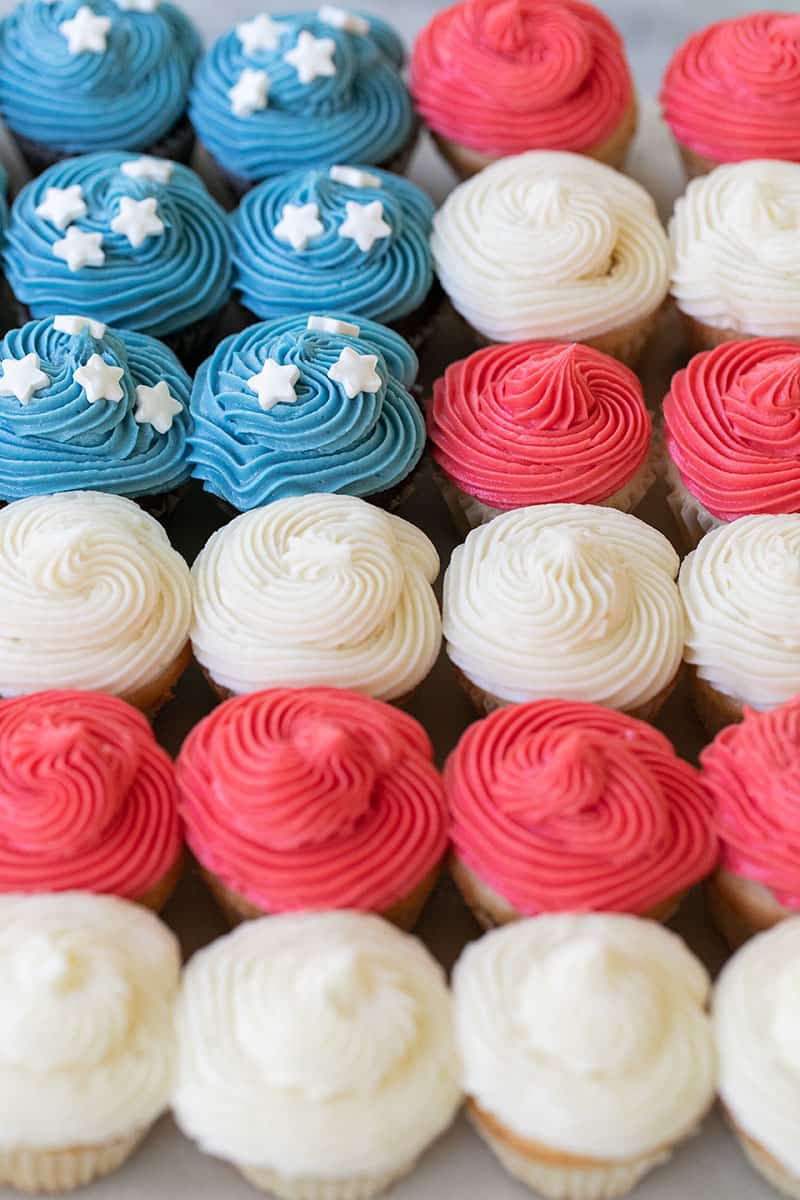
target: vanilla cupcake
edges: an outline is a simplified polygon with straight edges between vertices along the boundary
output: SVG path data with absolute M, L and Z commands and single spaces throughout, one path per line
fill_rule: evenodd
M 0 974 L 4 1020 L 0 1043 L 0 1185 L 27 1192 L 67 1192 L 117 1169 L 136 1147 L 169 1104 L 175 1070 L 174 1007 L 179 984 L 180 954 L 176 938 L 155 916 L 139 906 L 112 897 L 70 892 L 56 895 L 0 896 Z
M 129 499 L 98 492 L 75 491 L 18 500 L 0 511 L 0 609 L 4 614 L 0 634 L 0 696 L 10 697 L 51 688 L 109 691 L 151 715 L 171 696 L 171 689 L 190 660 L 189 635 L 192 607 L 190 572 L 181 556 L 172 548 L 161 525 Z
M 747 516 L 708 533 L 680 567 L 679 585 L 687 616 L 685 660 L 692 667 L 694 698 L 698 713 L 711 734 L 742 717 L 745 705 L 760 711 L 769 710 L 793 698 L 800 690 L 800 514 Z
M 686 322 L 692 350 L 708 350 L 726 341 L 758 336 L 800 340 L 800 164 L 762 159 L 722 166 L 690 183 L 684 195 L 677 201 L 669 229 L 674 255 L 672 294 Z
M 469 1114 L 475 1127 L 509 1172 L 541 1196 L 562 1200 L 605 1200 L 628 1193 L 647 1172 L 667 1160 L 675 1146 L 695 1131 L 715 1098 L 715 1058 L 709 1019 L 704 1010 L 711 985 L 706 970 L 678 937 L 652 922 L 610 914 L 554 914 L 523 921 L 488 934 L 464 950 L 454 970 L 456 1028 Z
M 192 642 L 195 656 L 220 698 L 275 687 L 338 686 L 394 702 L 406 699 L 431 670 L 441 645 L 441 620 L 432 585 L 439 572 L 438 556 L 430 540 L 412 524 L 353 497 L 331 494 L 313 494 L 278 501 L 241 515 L 213 534 L 193 565 L 195 604 Z
M 752 1166 L 780 1193 L 793 1197 L 800 1195 L 800 1144 L 796 1135 L 800 1110 L 800 1079 L 797 1068 L 798 1018 L 797 996 L 800 985 L 800 919 L 792 919 L 750 941 L 727 963 L 717 981 L 713 999 L 713 1027 L 719 1064 L 719 1093 L 724 1109 Z
M 431 245 L 438 276 L 454 307 L 482 339 L 499 342 L 539 339 L 585 342 L 632 365 L 638 360 L 669 289 L 670 249 L 652 199 L 638 183 L 589 158 L 564 152 L 535 151 L 498 161 L 455 189 L 435 216 Z
M 179 1061 L 173 1106 L 178 1124 L 206 1152 L 235 1164 L 252 1184 L 284 1200 L 369 1200 L 412 1169 L 421 1152 L 450 1125 L 461 1101 L 450 997 L 443 972 L 422 944 L 374 916 L 347 912 L 275 916 L 248 923 L 195 955 L 186 969 L 177 1010 Z
M 444 633 L 448 655 L 480 712 L 506 704 L 551 698 L 596 702 L 649 720 L 656 714 L 676 683 L 684 645 L 684 614 L 675 581 L 680 560 L 665 536 L 631 515 L 593 505 L 551 504 L 515 510 L 473 530 L 453 554 L 444 578 Z

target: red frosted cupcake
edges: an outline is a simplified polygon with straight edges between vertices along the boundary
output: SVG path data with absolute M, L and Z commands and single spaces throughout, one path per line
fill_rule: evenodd
M 411 88 L 418 110 L 430 128 L 441 151 L 463 179 L 499 158 L 535 149 L 565 150 L 584 154 L 615 167 L 621 167 L 636 129 L 637 111 L 632 80 L 621 37 L 611 22 L 593 5 L 576 0 L 466 0 L 436 15 L 416 39 L 411 60 Z
M 428 407 L 428 435 L 444 495 L 456 523 L 465 531 L 507 510 L 538 504 L 563 502 L 597 504 L 630 512 L 639 504 L 655 477 L 651 453 L 651 421 L 638 380 L 632 371 L 605 354 L 584 345 L 553 342 L 522 342 L 488 347 L 452 364 L 434 385 L 433 398 Z
M 780 514 L 800 512 L 800 349 L 796 343 L 770 339 L 754 339 L 741 342 L 728 342 L 694 357 L 686 369 L 675 374 L 663 405 L 669 502 L 687 546 L 693 549 L 707 531 L 746 515 Z
M 674 55 L 665 74 L 660 97 L 664 118 L 670 127 L 690 177 L 707 173 L 719 164 L 754 159 L 783 159 L 800 162 L 800 14 L 762 11 L 712 24 L 691 36 Z
M 183 745 L 177 764 L 179 802 L 188 841 L 224 911 L 232 921 L 269 914 L 309 909 L 354 909 L 376 912 L 406 929 L 414 925 L 436 881 L 448 841 L 446 808 L 440 776 L 434 767 L 431 744 L 421 726 L 410 716 L 382 702 L 338 688 L 275 689 L 230 699 L 196 726 Z
M 0 702 L 0 893 L 80 891 L 114 894 L 158 910 L 164 905 L 180 876 L 182 843 L 177 810 L 174 770 L 170 757 L 157 744 L 145 716 L 117 698 L 100 692 L 46 691 Z
M 615 911 L 667 920 L 689 887 L 707 875 L 716 864 L 718 848 L 711 824 L 711 804 L 698 771 L 676 755 L 670 742 L 650 725 L 594 704 L 549 700 L 501 709 L 468 729 L 445 765 L 445 787 L 451 814 L 452 870 L 458 886 L 478 920 L 487 927 L 546 912 L 573 911 Z

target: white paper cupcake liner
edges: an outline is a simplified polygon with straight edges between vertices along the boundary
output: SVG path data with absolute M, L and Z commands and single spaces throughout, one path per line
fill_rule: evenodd
M 282 1200 L 369 1200 L 387 1190 L 392 1184 L 412 1170 L 414 1165 L 413 1161 L 400 1168 L 390 1172 L 339 1179 L 292 1178 L 270 1168 L 260 1168 L 239 1164 L 239 1169 L 245 1178 L 256 1187 L 272 1194 Z

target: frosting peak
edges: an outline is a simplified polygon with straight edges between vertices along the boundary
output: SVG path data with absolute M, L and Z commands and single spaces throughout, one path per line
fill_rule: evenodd
M 556 345 L 551 354 L 535 355 L 511 369 L 502 381 L 498 390 L 500 402 L 511 411 L 517 420 L 523 420 L 539 430 L 565 430 L 588 421 L 594 407 L 594 397 L 591 385 L 581 367 L 578 345 L 573 343 L 562 346 Z

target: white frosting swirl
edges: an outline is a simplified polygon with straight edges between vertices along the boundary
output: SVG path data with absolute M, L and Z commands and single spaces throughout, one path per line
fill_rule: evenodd
M 670 249 L 652 200 L 640 185 L 611 168 L 584 156 L 567 153 L 534 151 L 497 161 L 453 190 L 435 217 L 431 245 L 438 275 L 454 306 L 477 331 L 494 342 L 539 339 L 581 340 L 594 337 L 648 317 L 660 306 L 669 289 Z
M 49 688 L 78 688 L 107 691 L 126 697 L 155 679 L 172 663 L 188 640 L 192 606 L 190 573 L 182 557 L 173 550 L 161 525 L 130 500 L 104 493 L 76 491 L 15 501 L 0 512 L 0 695 L 12 696 Z
M 428 538 L 411 524 L 357 499 L 343 495 L 319 494 L 281 500 L 241 515 L 212 536 L 194 564 L 195 620 L 192 635 L 195 655 L 217 684 L 239 694 L 267 687 L 326 685 L 348 688 L 386 700 L 406 695 L 428 674 L 439 652 L 442 625 L 432 586 L 440 568 L 437 553 Z
M 704 1008 L 710 984 L 706 970 L 679 938 L 656 923 L 624 915 L 555 914 L 524 920 L 489 933 L 464 950 L 453 972 L 457 1039 L 463 1063 L 465 1092 L 514 1134 L 570 1154 L 614 1160 L 641 1156 L 677 1140 L 694 1127 L 714 1099 L 715 1066 L 710 1024 Z
M 504 701 L 521 702 L 552 697 L 597 702 L 614 708 L 633 709 L 653 698 L 671 682 L 680 667 L 684 641 L 684 616 L 675 580 L 679 559 L 666 537 L 629 514 L 595 505 L 549 504 L 511 511 L 472 531 L 454 552 L 444 578 L 444 633 L 450 658 L 480 689 Z
M 713 1005 L 713 1026 L 719 1061 L 719 1094 L 738 1126 L 772 1155 L 794 1176 L 800 1176 L 800 1053 L 800 918 L 791 918 L 749 941 L 725 966 L 715 986 Z
M 421 943 L 374 916 L 347 912 L 281 915 L 247 923 L 194 956 L 186 969 L 177 1014 L 179 1069 L 173 1104 L 179 1126 L 206 1151 L 240 1164 L 272 1169 L 291 1177 L 333 1178 L 389 1172 L 409 1164 L 450 1123 L 460 1103 L 459 1069 L 454 1046 L 451 1000 L 442 971 Z
M 770 709 L 800 693 L 800 514 L 748 516 L 709 532 L 682 564 L 679 583 L 687 614 L 686 661 L 695 666 L 699 676 L 719 691 L 760 711 Z
M 710 173 L 692 181 L 676 205 L 670 228 L 675 260 L 672 291 L 680 310 L 708 325 L 751 335 L 775 337 L 800 337 L 800 164 L 782 161 L 756 160 L 720 166 Z
M 24 1147 L 43 1149 L 92 1144 L 131 1134 L 150 1125 L 168 1106 L 175 1064 L 173 1013 L 179 980 L 180 956 L 176 939 L 152 912 L 118 898 L 77 893 L 0 896 L 0 1092 L 3 1097 L 0 1145 L 6 1149 Z

